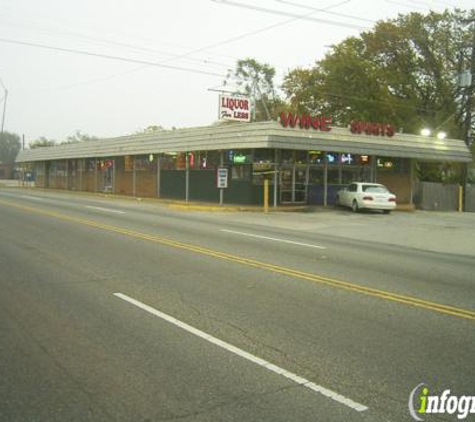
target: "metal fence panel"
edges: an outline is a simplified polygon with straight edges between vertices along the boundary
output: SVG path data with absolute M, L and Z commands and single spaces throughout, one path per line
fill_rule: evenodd
M 416 202 L 417 207 L 423 210 L 452 211 L 458 211 L 458 193 L 459 189 L 458 185 L 451 185 L 438 183 L 424 182 L 419 182 L 417 187 Z
M 466 190 L 465 197 L 465 211 L 470 212 L 475 212 L 475 186 L 468 186 Z

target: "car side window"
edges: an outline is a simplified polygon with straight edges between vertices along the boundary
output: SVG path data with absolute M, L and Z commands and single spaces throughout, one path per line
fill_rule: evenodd
M 348 187 L 348 191 L 351 192 L 356 192 L 357 190 L 357 186 L 356 184 L 352 184 Z

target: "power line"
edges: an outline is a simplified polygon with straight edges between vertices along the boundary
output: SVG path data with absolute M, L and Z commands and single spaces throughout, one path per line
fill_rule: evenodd
M 186 58 L 191 55 L 237 41 L 252 36 L 280 27 L 295 21 L 310 16 L 307 14 L 303 15 L 299 15 L 283 21 L 255 30 L 248 32 L 202 47 L 188 51 L 182 54 L 174 54 L 168 59 L 158 62 L 155 66 L 166 63 L 173 60 L 178 60 L 184 58 Z M 151 64 L 147 64 L 124 72 L 114 74 L 100 78 L 96 78 L 86 81 L 60 87 L 56 89 L 70 89 L 95 83 L 104 82 L 121 76 L 143 70 Z M 353 0 L 344 0 L 328 7 L 320 10 L 328 10 L 350 2 Z M 87 39 L 95 39 L 91 37 L 84 37 Z M 131 46 L 126 44 L 123 46 Z M 106 40 L 100 40 L 107 42 Z
M 293 22 L 304 18 L 310 16 L 316 12 L 314 11 L 309 14 L 299 15 L 297 16 L 256 30 L 242 34 L 238 36 L 227 39 L 215 44 L 208 48 L 213 48 L 217 46 L 240 40 L 244 38 L 262 33 L 266 31 L 280 27 Z M 328 10 L 348 3 L 353 0 L 344 0 L 340 2 L 329 6 L 320 10 Z M 210 0 L 215 2 L 217 0 Z M 281 88 L 277 86 L 276 88 Z
M 311 17 L 312 16 L 305 16 L 279 10 L 261 7 L 230 0 L 210 0 L 217 3 L 256 11 L 271 14 L 283 16 L 289 16 L 300 19 L 333 26 L 341 27 L 359 30 L 370 30 L 370 27 L 364 26 L 343 22 Z M 326 9 L 319 9 L 285 0 L 276 0 L 277 2 L 316 11 L 331 13 L 324 10 Z M 336 14 L 342 17 L 360 20 L 371 23 L 376 23 L 373 21 L 350 15 L 330 12 Z M 414 8 L 414 5 L 405 5 L 395 0 L 386 0 L 386 2 L 400 5 L 407 7 Z M 420 4 L 422 2 L 415 2 Z
M 275 0 L 276 2 L 288 5 L 318 12 L 351 19 L 357 20 L 374 24 L 376 22 L 375 21 L 364 18 L 363 18 L 356 16 L 345 14 L 338 12 L 329 11 L 328 8 L 317 8 L 290 1 L 284 0 Z
M 74 34 L 78 32 L 72 32 L 70 28 L 76 26 L 80 28 L 84 28 L 95 31 L 100 31 L 102 37 L 104 33 L 109 33 L 115 38 L 124 36 L 137 38 L 138 37 L 142 40 L 144 40 L 149 43 L 157 44 L 157 40 L 145 37 L 136 33 L 115 30 L 108 28 L 103 24 L 99 27 L 84 22 L 77 19 L 68 19 L 62 16 L 60 23 L 67 26 L 69 33 Z M 51 22 L 55 25 L 58 21 L 49 14 L 36 13 L 30 8 L 17 8 L 19 7 L 12 8 L 12 5 L 4 4 L 2 8 L 2 18 L 6 17 L 4 11 L 10 6 L 11 11 L 16 12 L 20 12 L 21 17 L 20 24 L 24 24 L 24 18 L 32 16 L 40 20 L 47 20 Z M 186 47 L 167 43 L 172 48 L 178 48 L 186 50 L 190 47 L 186 46 Z M 220 54 L 220 57 L 226 57 L 235 59 L 235 57 Z M 163 45 L 163 37 L 159 42 Z M 61 31 L 63 27 L 59 26 L 59 31 Z M 3 0 L 0 0 L 1 4 Z
M 4 38 L 0 38 L 0 42 L 18 45 L 20 45 L 62 52 L 106 59 L 141 64 L 147 66 L 151 66 L 183 71 L 217 77 L 225 77 L 225 75 L 207 71 L 165 64 L 162 62 L 152 62 L 144 60 L 122 57 L 120 56 L 95 53 L 83 50 L 59 47 L 42 44 L 9 39 Z
M 166 60 L 170 59 L 174 59 L 178 56 L 187 60 L 202 63 L 210 64 L 228 68 L 228 64 L 216 62 L 211 60 L 207 60 L 191 57 L 181 57 L 183 55 L 166 52 L 151 48 L 123 42 L 94 37 L 77 33 L 72 31 L 66 31 L 49 28 L 42 28 L 41 26 L 22 23 L 3 22 L 5 23 L 0 23 L 0 25 L 6 25 L 36 30 L 41 32 L 64 35 L 96 44 L 103 44 L 149 53 L 159 54 L 169 56 Z
M 358 25 L 352 24 L 336 21 L 324 19 L 315 18 L 307 15 L 302 15 L 271 9 L 240 3 L 230 0 L 211 0 L 214 2 L 231 6 L 248 9 L 261 12 L 282 16 L 289 16 L 293 18 L 315 22 L 333 26 L 342 27 L 359 30 L 366 30 L 371 28 Z
M 392 0 L 384 0 L 388 3 L 392 4 L 410 9 L 414 9 L 415 8 L 420 10 L 424 10 L 424 8 L 420 6 L 416 6 L 413 4 L 408 3 L 404 3 L 400 1 Z

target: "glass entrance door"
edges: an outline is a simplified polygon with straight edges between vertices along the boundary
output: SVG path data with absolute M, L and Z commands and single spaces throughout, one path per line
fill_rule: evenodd
M 283 204 L 303 204 L 307 202 L 307 166 L 303 165 L 293 165 L 291 166 L 282 166 L 280 173 L 280 202 Z
M 303 165 L 294 165 L 294 184 L 293 203 L 304 204 L 307 202 L 307 187 L 308 183 L 307 181 L 308 177 L 307 172 L 307 166 Z
M 280 172 L 280 202 L 283 204 L 287 204 L 292 203 L 293 179 L 293 166 L 291 167 L 283 167 Z

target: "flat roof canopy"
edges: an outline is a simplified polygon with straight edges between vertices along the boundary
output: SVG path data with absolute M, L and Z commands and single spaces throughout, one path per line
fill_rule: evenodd
M 310 129 L 283 127 L 277 122 L 270 122 L 225 124 L 195 128 L 172 130 L 166 130 L 148 135 L 136 135 L 82 142 L 20 151 L 16 159 L 17 163 L 84 158 L 95 158 L 131 155 L 144 155 L 168 152 L 262 148 L 302 150 L 316 150 L 391 157 L 412 158 L 433 161 L 472 162 L 471 152 L 463 141 L 452 139 L 442 139 L 402 134 L 396 134 L 392 137 L 350 133 L 350 129 L 333 127 L 327 132 Z

